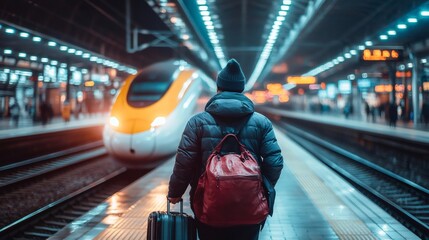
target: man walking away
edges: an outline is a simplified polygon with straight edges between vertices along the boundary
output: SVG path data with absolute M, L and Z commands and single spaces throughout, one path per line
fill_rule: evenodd
M 207 159 L 215 147 L 227 133 L 235 133 L 239 140 L 254 157 L 258 162 L 262 174 L 268 181 L 271 187 L 275 186 L 283 167 L 283 159 L 270 121 L 264 116 L 254 111 L 254 106 L 252 101 L 242 94 L 246 80 L 240 66 L 237 61 L 232 58 L 218 74 L 217 81 L 218 93 L 210 99 L 206 106 L 205 111 L 196 115 L 189 120 L 185 129 L 177 152 L 175 166 L 170 179 L 168 197 L 172 203 L 176 203 L 180 200 L 188 185 L 191 185 L 190 198 L 192 204 L 195 191 L 199 179 L 205 169 Z M 258 239 L 260 227 L 262 223 L 224 227 L 216 227 L 205 224 L 196 219 L 199 238 L 203 240 L 218 239 L 230 239 L 253 240 Z M 227 143 L 222 151 L 227 152 L 235 150 L 236 145 Z

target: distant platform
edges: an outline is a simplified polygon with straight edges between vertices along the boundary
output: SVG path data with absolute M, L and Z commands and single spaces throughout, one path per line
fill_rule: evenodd
M 97 114 L 90 116 L 82 116 L 77 119 L 73 118 L 72 117 L 70 121 L 66 122 L 60 117 L 55 118 L 51 121 L 45 125 L 43 125 L 39 122 L 33 123 L 31 119 L 22 119 L 20 124 L 16 126 L 11 123 L 11 120 L 7 119 L 0 120 L 0 139 L 4 139 L 25 136 L 45 133 L 56 132 L 65 130 L 70 129 L 75 129 L 85 127 L 89 127 L 93 126 L 104 125 L 107 120 L 107 114 Z
M 374 133 L 386 135 L 409 140 L 417 141 L 425 143 L 429 143 L 429 131 L 422 129 L 415 129 L 398 125 L 397 127 L 391 127 L 385 124 L 369 122 L 350 118 L 347 119 L 343 117 L 328 115 L 330 114 L 321 114 L 304 112 L 300 112 L 288 111 L 270 107 L 264 107 L 260 109 L 265 112 L 287 117 L 300 119 L 304 119 L 308 121 L 318 122 L 329 125 L 340 126 L 352 129 Z

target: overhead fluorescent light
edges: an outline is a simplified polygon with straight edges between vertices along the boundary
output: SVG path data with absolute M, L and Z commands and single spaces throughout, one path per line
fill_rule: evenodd
M 423 11 L 420 12 L 421 16 L 426 16 L 424 17 L 429 16 L 429 11 L 425 11 L 427 10 Z
M 23 32 L 22 32 L 18 35 L 20 35 L 20 37 L 24 38 L 28 38 L 29 37 L 29 33 Z
M 407 25 L 405 24 L 398 24 L 397 27 L 399 29 L 406 29 L 407 27 Z
M 388 35 L 393 35 L 391 36 L 396 35 L 396 31 L 392 30 L 390 30 L 386 33 L 388 33 Z
M 11 28 L 7 28 L 6 27 L 5 32 L 9 34 L 14 34 L 15 33 L 15 29 Z
M 41 42 L 41 38 L 36 36 L 31 39 L 35 42 Z

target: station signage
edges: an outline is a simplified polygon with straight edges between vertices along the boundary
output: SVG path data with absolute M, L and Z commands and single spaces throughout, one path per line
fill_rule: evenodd
M 397 78 L 411 78 L 412 76 L 412 72 L 410 71 L 404 71 L 406 72 L 400 71 L 396 71 L 396 74 L 395 74 Z
M 390 62 L 394 62 L 403 61 L 403 49 L 399 47 L 381 47 L 379 48 L 370 48 L 364 49 L 361 53 L 360 60 L 367 62 L 383 62 L 381 61 Z
M 317 83 L 317 81 L 316 77 L 312 76 L 288 76 L 287 79 L 287 83 L 292 84 L 313 84 Z
M 339 80 L 338 83 L 338 89 L 340 93 L 345 94 L 350 94 L 352 91 L 352 85 L 350 80 Z

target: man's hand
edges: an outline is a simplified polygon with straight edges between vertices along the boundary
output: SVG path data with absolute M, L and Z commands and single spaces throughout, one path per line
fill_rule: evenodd
M 167 197 L 169 201 L 173 204 L 175 204 L 179 202 L 182 198 L 180 197 L 174 198 L 170 197 Z

